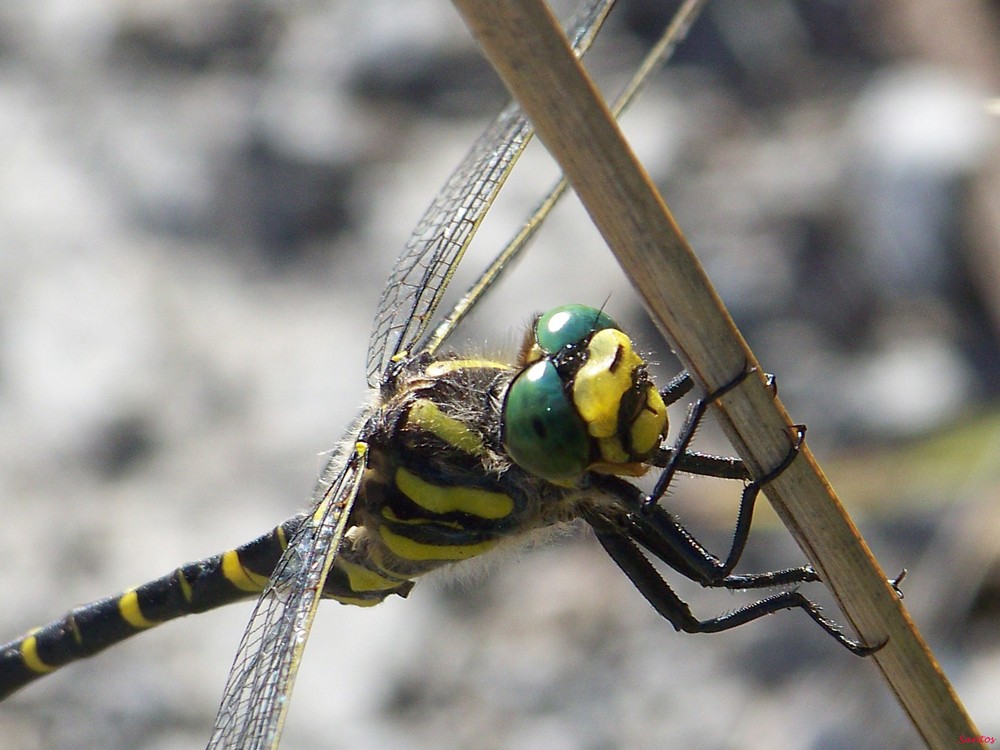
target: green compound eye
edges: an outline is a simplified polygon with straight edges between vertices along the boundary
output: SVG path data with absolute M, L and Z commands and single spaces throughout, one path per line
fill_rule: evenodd
M 578 343 L 595 331 L 619 327 L 613 319 L 601 311 L 585 305 L 571 304 L 552 309 L 541 316 L 536 325 L 535 334 L 538 347 L 549 354 L 554 354 L 566 346 Z
M 510 455 L 521 468 L 556 484 L 572 485 L 589 465 L 589 443 L 585 426 L 565 394 L 562 382 L 554 365 L 544 360 L 536 363 L 517 376 L 509 389 L 504 406 L 504 442 Z

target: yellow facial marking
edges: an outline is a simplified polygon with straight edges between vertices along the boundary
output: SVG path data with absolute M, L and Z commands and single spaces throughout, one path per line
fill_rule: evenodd
M 509 370 L 513 368 L 508 364 L 484 359 L 458 359 L 456 360 L 443 360 L 437 361 L 429 365 L 425 371 L 425 374 L 431 377 L 436 377 L 460 370 L 465 369 L 480 369 L 485 368 L 494 369 Z
M 21 655 L 25 665 L 28 669 L 37 674 L 45 674 L 54 671 L 57 667 L 49 665 L 42 661 L 38 653 L 37 640 L 34 635 L 30 635 L 23 640 L 20 646 Z
M 614 435 L 618 428 L 618 417 L 621 398 L 632 385 L 632 372 L 644 362 L 633 351 L 630 339 L 622 332 L 615 329 L 604 329 L 594 334 L 588 346 L 588 360 L 579 370 L 574 378 L 573 391 L 573 402 L 587 425 L 589 434 L 597 438 L 605 438 Z
M 260 575 L 246 569 L 240 561 L 236 550 L 229 550 L 222 555 L 222 573 L 238 590 L 257 593 L 263 590 L 269 580 L 267 576 Z
M 137 592 L 133 589 L 129 589 L 119 598 L 118 603 L 119 612 L 124 620 L 133 627 L 140 629 L 145 629 L 156 626 L 158 622 L 147 619 L 143 614 L 139 604 Z
M 633 422 L 630 429 L 630 438 L 632 450 L 636 456 L 645 457 L 658 446 L 662 435 L 667 426 L 667 414 L 666 407 L 659 393 L 653 388 L 648 388 L 645 408 L 642 409 Z
M 413 403 L 409 411 L 408 420 L 424 430 L 433 434 L 444 442 L 470 454 L 480 456 L 484 454 L 485 450 L 481 436 L 461 421 L 445 414 L 435 403 L 427 399 L 419 399 Z
M 497 540 L 492 540 L 476 544 L 464 545 L 436 545 L 421 543 L 396 534 L 383 525 L 379 529 L 379 534 L 388 549 L 402 559 L 414 561 L 428 561 L 432 560 L 453 561 L 471 558 L 484 553 L 491 549 L 497 544 Z
M 603 461 L 612 464 L 619 464 L 627 462 L 630 457 L 622 446 L 620 440 L 616 434 L 610 437 L 597 439 L 601 457 Z
M 398 468 L 395 477 L 396 485 L 407 497 L 422 508 L 434 514 L 441 514 L 458 511 L 479 517 L 492 520 L 504 518 L 514 511 L 514 502 L 507 494 L 460 486 L 452 487 L 438 486 L 425 481 L 403 468 Z

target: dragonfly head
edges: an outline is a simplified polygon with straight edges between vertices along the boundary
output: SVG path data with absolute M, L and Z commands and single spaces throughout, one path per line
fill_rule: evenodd
M 644 462 L 656 451 L 667 428 L 666 405 L 647 374 L 645 361 L 636 353 L 629 337 L 602 311 L 582 305 L 567 305 L 549 311 L 537 318 L 522 350 L 520 371 L 507 390 L 503 411 L 503 440 L 508 453 L 522 469 L 556 484 L 573 487 L 587 471 L 639 476 L 647 470 Z

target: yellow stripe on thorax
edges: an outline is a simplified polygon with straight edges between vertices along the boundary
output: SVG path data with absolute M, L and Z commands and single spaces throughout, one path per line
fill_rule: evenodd
M 396 534 L 386 527 L 382 525 L 379 529 L 379 534 L 386 546 L 395 554 L 401 558 L 412 561 L 429 561 L 433 560 L 450 561 L 466 559 L 485 553 L 491 549 L 497 544 L 499 540 L 491 540 L 475 544 L 463 545 L 436 545 L 418 542 Z
M 434 362 L 426 368 L 425 374 L 431 377 L 436 377 L 460 370 L 465 369 L 494 369 L 509 370 L 513 369 L 510 364 L 484 359 L 459 359 L 449 360 L 447 359 Z
M 247 592 L 261 592 L 270 578 L 254 573 L 246 568 L 240 561 L 236 550 L 229 550 L 222 554 L 222 572 L 226 579 L 238 589 Z
M 46 674 L 55 671 L 58 667 L 49 665 L 42 661 L 38 653 L 37 639 L 34 635 L 30 635 L 20 643 L 20 650 L 23 661 L 26 667 L 33 672 L 37 674 Z
M 435 514 L 441 514 L 458 511 L 486 519 L 494 520 L 506 517 L 514 511 L 514 500 L 504 493 L 460 486 L 449 487 L 436 485 L 425 481 L 403 468 L 396 470 L 395 482 L 400 491 L 421 508 Z
M 461 531 L 466 530 L 467 527 L 460 522 L 455 520 L 446 521 L 425 516 L 418 516 L 411 518 L 403 518 L 399 516 L 389 507 L 384 507 L 381 511 L 381 515 L 383 519 L 395 525 L 415 526 L 430 525 Z
M 442 412 L 438 405 L 428 399 L 417 399 L 410 408 L 407 421 L 434 435 L 446 443 L 466 453 L 478 456 L 485 454 L 485 449 L 481 435 L 471 428 L 465 423 Z
M 133 627 L 140 629 L 144 629 L 152 627 L 160 623 L 146 618 L 141 611 L 137 593 L 134 589 L 129 589 L 119 597 L 118 604 L 119 613 L 126 622 Z

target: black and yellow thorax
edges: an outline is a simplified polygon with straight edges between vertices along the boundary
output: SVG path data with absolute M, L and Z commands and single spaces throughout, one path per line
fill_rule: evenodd
M 589 472 L 640 475 L 666 430 L 666 410 L 629 338 L 603 312 L 576 305 L 553 310 L 535 320 L 516 363 L 421 355 L 396 363 L 382 382 L 379 404 L 358 437 L 367 444 L 368 466 L 341 551 L 325 587 L 325 595 L 349 604 L 376 604 L 392 593 L 407 594 L 415 577 L 436 568 L 483 554 L 509 539 L 576 517 L 575 504 L 587 496 Z

